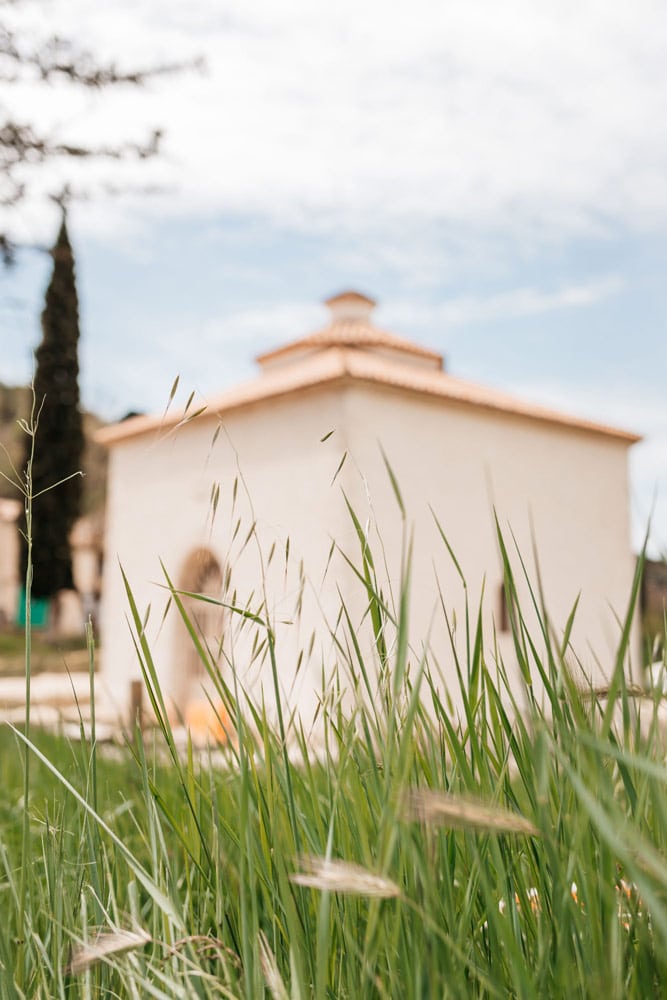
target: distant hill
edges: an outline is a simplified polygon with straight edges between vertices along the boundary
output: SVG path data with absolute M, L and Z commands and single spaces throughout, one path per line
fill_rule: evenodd
M 20 418 L 27 419 L 30 411 L 31 399 L 29 387 L 16 387 L 6 386 L 0 383 L 0 471 L 7 475 L 11 475 L 11 467 L 5 451 L 9 454 L 11 460 L 17 468 L 22 459 L 24 445 L 23 440 L 24 435 L 17 422 Z M 94 513 L 103 507 L 105 498 L 107 454 L 106 449 L 94 442 L 91 438 L 97 429 L 105 425 L 95 414 L 84 412 L 84 430 L 86 437 L 86 446 L 82 465 L 85 475 L 82 513 L 87 514 Z M 18 493 L 7 481 L 0 476 L 0 497 L 17 497 Z M 36 445 L 39 446 L 39 431 Z

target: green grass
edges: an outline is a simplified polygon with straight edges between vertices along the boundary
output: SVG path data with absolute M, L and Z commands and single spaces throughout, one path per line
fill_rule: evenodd
M 31 668 L 33 675 L 42 672 L 53 672 L 62 673 L 68 671 L 87 670 L 88 656 L 85 636 L 63 637 L 53 640 L 37 632 L 33 632 L 31 655 Z M 23 676 L 25 669 L 25 637 L 22 631 L 15 629 L 0 630 L 0 676 Z
M 481 609 L 466 607 L 463 625 L 465 657 L 451 646 L 455 714 L 430 651 L 416 655 L 408 633 L 411 549 L 406 539 L 395 613 L 383 601 L 365 534 L 350 507 L 362 554 L 356 573 L 368 604 L 367 628 L 357 632 L 342 606 L 333 662 L 326 664 L 317 754 L 281 704 L 275 635 L 263 607 L 226 607 L 232 617 L 257 633 L 257 646 L 268 659 L 278 708 L 274 726 L 262 706 L 241 688 L 231 662 L 220 674 L 165 573 L 166 584 L 236 733 L 222 753 L 178 752 L 142 619 L 127 581 L 129 615 L 147 694 L 158 725 L 153 733 L 132 732 L 110 759 L 96 744 L 93 705 L 92 742 L 67 743 L 26 729 L 5 729 L 0 759 L 3 796 L 0 811 L 0 996 L 10 998 L 174 997 L 281 998 L 451 998 L 662 997 L 667 977 L 667 773 L 657 704 L 643 699 L 643 725 L 637 716 L 638 694 L 625 682 L 641 566 L 637 574 L 607 691 L 579 690 L 569 670 L 572 616 L 557 642 L 541 605 L 541 587 L 530 591 L 538 623 L 532 635 L 517 600 L 513 566 L 499 532 L 514 645 L 510 663 L 484 644 Z M 37 641 L 26 628 L 26 704 Z M 31 535 L 30 462 L 25 486 L 29 554 Z M 340 691 L 357 692 L 356 709 L 343 712 Z M 405 523 L 399 487 L 388 467 L 390 479 Z M 88 667 L 94 687 L 92 643 Z M 443 546 L 458 565 L 443 533 Z
M 368 655 L 351 629 L 339 647 L 334 678 L 323 702 L 320 752 L 312 753 L 299 729 L 283 718 L 273 727 L 259 704 L 222 680 L 200 650 L 237 733 L 223 755 L 176 751 L 154 664 L 128 584 L 138 654 L 158 724 L 155 733 L 132 733 L 111 760 L 93 744 L 74 744 L 40 735 L 30 739 L 29 795 L 25 802 L 23 735 L 5 728 L 0 745 L 0 907 L 0 997 L 98 997 L 359 998 L 582 997 L 629 998 L 664 997 L 667 987 L 667 779 L 656 703 L 643 699 L 644 725 L 637 721 L 638 698 L 625 682 L 635 592 L 619 632 L 619 654 L 607 697 L 577 688 L 566 665 L 567 639 L 557 646 L 541 616 L 537 635 L 530 633 L 516 601 L 513 568 L 501 541 L 522 687 L 494 649 L 484 648 L 478 608 L 468 608 L 466 658 L 457 662 L 461 711 L 456 718 L 440 694 L 441 679 L 429 657 L 416 657 L 408 640 L 409 562 L 407 555 L 396 617 L 379 596 L 373 561 L 364 541 L 359 576 L 367 594 L 376 650 Z M 373 692 L 348 716 L 331 695 L 338 686 Z M 268 657 L 275 656 L 273 631 L 260 614 L 236 610 L 262 636 Z M 171 599 L 187 618 L 178 592 Z

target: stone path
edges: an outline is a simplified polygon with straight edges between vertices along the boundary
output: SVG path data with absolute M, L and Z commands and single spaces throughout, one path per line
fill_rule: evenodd
M 40 673 L 31 678 L 31 725 L 60 733 L 73 740 L 81 739 L 81 726 L 86 737 L 90 737 L 90 682 L 88 672 L 77 671 L 70 673 Z M 95 674 L 95 708 L 97 741 L 123 743 L 128 720 L 121 717 L 115 698 L 100 675 Z M 204 749 L 216 744 L 219 726 L 212 725 L 209 712 L 204 719 L 194 718 L 185 725 L 172 721 L 172 733 L 176 747 L 186 753 L 190 739 L 195 748 Z M 19 727 L 23 725 L 25 718 L 25 681 L 23 677 L 0 677 L 0 723 L 9 722 Z
M 31 723 L 41 727 L 63 731 L 68 735 L 78 738 L 81 721 L 88 733 L 90 720 L 90 684 L 88 672 L 74 672 L 72 673 L 41 673 L 31 677 Z M 114 700 L 102 679 L 96 674 L 95 681 L 95 708 L 97 737 L 102 740 L 111 739 L 122 734 L 122 724 L 114 705 Z M 0 681 L 0 721 L 21 725 L 25 718 L 25 677 L 2 677 Z

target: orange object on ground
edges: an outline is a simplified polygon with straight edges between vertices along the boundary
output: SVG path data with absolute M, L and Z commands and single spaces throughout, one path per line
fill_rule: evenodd
M 224 744 L 228 742 L 233 731 L 233 727 L 228 713 L 222 703 L 213 706 L 208 700 L 197 700 L 189 703 L 186 708 L 185 715 L 185 723 L 194 742 L 207 742 L 212 740 Z

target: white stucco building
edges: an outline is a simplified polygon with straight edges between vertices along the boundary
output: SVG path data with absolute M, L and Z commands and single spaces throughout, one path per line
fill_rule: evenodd
M 0 623 L 4 624 L 15 622 L 18 604 L 19 586 L 19 538 L 18 521 L 21 510 L 21 502 L 17 500 L 0 498 Z
M 54 600 L 58 607 L 50 612 L 49 623 L 51 634 L 60 637 L 82 635 L 89 615 L 97 622 L 97 608 L 101 584 L 102 540 L 103 512 L 84 516 L 75 522 L 70 535 L 73 574 L 76 591 L 61 591 Z M 20 517 L 23 504 L 18 500 L 0 498 L 0 625 L 16 624 L 22 588 L 24 584 L 20 569 Z
M 514 552 L 513 536 L 532 571 L 535 539 L 550 622 L 558 636 L 580 594 L 572 644 L 585 670 L 598 677 L 609 669 L 631 588 L 634 561 L 630 547 L 627 457 L 635 435 L 537 407 L 447 374 L 440 354 L 374 327 L 371 300 L 351 291 L 328 300 L 329 325 L 260 357 L 258 378 L 211 399 L 203 415 L 138 416 L 98 432 L 110 449 L 102 620 L 102 671 L 123 705 L 140 670 L 127 625 L 128 603 L 118 564 L 123 567 L 141 611 L 165 692 L 181 710 L 197 694 L 203 675 L 173 606 L 164 617 L 167 594 L 162 563 L 177 589 L 210 593 L 270 620 L 275 631 L 279 676 L 287 700 L 309 724 L 327 673 L 341 656 L 331 633 L 346 647 L 346 626 L 339 618 L 342 600 L 356 626 L 365 618 L 367 595 L 344 556 L 360 566 L 360 547 L 347 500 L 368 536 L 385 597 L 396 605 L 405 535 L 414 530 L 409 628 L 415 657 L 427 642 L 444 684 L 453 677 L 442 606 L 461 637 L 465 594 L 434 517 L 456 553 L 475 612 L 484 586 L 485 632 L 491 648 L 495 629 L 500 651 L 512 659 L 494 511 Z M 262 627 L 232 612 L 189 602 L 227 679 L 233 666 L 253 697 L 273 700 Z M 405 510 L 404 520 L 382 453 L 396 476 Z

